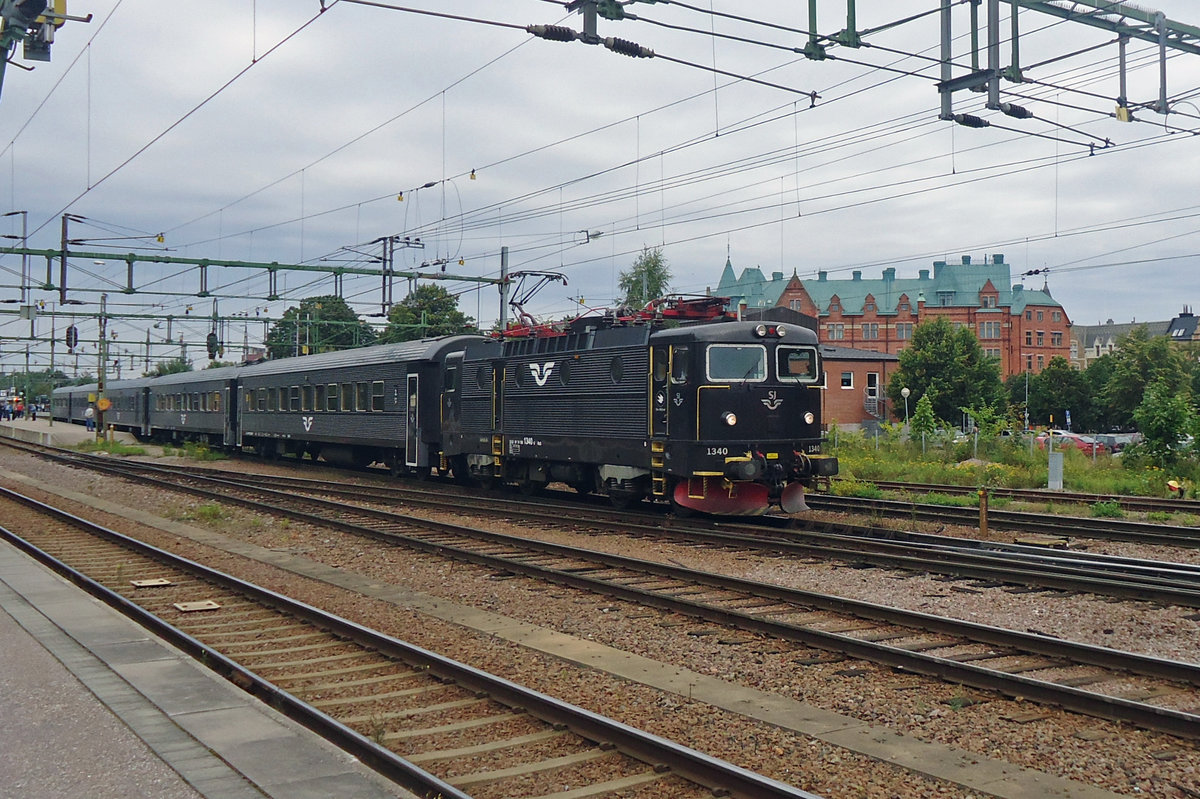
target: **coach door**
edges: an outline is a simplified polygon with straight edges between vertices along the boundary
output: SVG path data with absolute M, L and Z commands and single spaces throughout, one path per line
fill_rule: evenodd
M 420 449 L 419 410 L 419 374 L 407 374 L 406 406 L 405 455 L 405 462 L 407 466 L 414 467 L 419 466 Z

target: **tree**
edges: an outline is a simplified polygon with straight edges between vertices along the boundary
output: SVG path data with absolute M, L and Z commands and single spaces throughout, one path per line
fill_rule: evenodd
M 1103 400 L 1114 371 L 1114 359 L 1112 354 L 1106 354 L 1091 361 L 1083 374 L 1087 388 L 1092 399 L 1094 429 L 1102 431 L 1130 427 L 1132 423 L 1131 419 Z
M 627 307 L 640 310 L 651 300 L 664 296 L 668 291 L 672 275 L 661 248 L 652 248 L 645 247 L 629 270 L 621 272 L 619 276 L 619 289 L 625 294 L 622 303 Z
M 1082 373 L 1076 370 L 1061 356 L 1055 356 L 1041 372 L 1030 377 L 1029 412 L 1031 423 L 1040 424 L 1049 424 L 1052 416 L 1055 427 L 1066 427 L 1066 412 L 1071 411 L 1073 428 L 1081 430 L 1095 430 L 1096 420 L 1092 411 L 1093 399 L 1087 380 Z
M 1134 412 L 1134 417 L 1144 438 L 1142 445 L 1146 453 L 1155 464 L 1164 468 L 1175 462 L 1182 448 L 1182 438 L 1197 424 L 1188 393 L 1179 393 L 1165 380 L 1157 380 L 1148 387 L 1143 399 Z
M 938 426 L 938 421 L 934 413 L 932 404 L 927 393 L 917 401 L 911 422 L 912 433 L 919 436 L 932 434 Z
M 1117 348 L 1112 354 L 1112 371 L 1101 398 L 1116 414 L 1119 424 L 1129 425 L 1149 386 L 1162 380 L 1170 391 L 1178 393 L 1189 388 L 1192 377 L 1191 367 L 1181 352 L 1175 349 L 1165 336 L 1150 336 L 1145 327 L 1141 326 L 1119 340 Z
M 902 389 L 907 387 L 918 401 L 928 395 L 935 417 L 948 421 L 958 420 L 962 408 L 998 408 L 1003 401 L 1004 391 L 998 362 L 987 355 L 970 329 L 965 327 L 956 328 L 944 317 L 938 317 L 917 326 L 913 333 L 912 344 L 899 354 L 899 368 L 890 381 L 887 392 L 895 407 L 903 407 Z
M 339 350 L 365 346 L 375 343 L 377 335 L 371 327 L 361 320 L 343 298 L 333 295 L 325 295 L 305 299 L 284 312 L 281 319 L 272 326 L 268 334 L 266 344 L 271 358 Z
M 392 343 L 438 336 L 477 332 L 474 319 L 463 314 L 458 308 L 458 298 L 442 287 L 434 284 L 426 284 L 417 287 L 401 302 L 390 309 L 386 328 L 380 337 L 380 343 Z
M 161 377 L 166 375 L 192 371 L 193 369 L 192 365 L 183 357 L 177 357 L 171 359 L 160 361 L 149 371 L 145 373 L 145 377 Z

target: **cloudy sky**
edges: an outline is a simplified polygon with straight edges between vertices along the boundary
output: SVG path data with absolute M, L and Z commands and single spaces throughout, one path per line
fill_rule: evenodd
M 779 0 L 628 4 L 633 19 L 599 22 L 598 33 L 651 48 L 655 58 L 632 58 L 599 46 L 534 38 L 525 25 L 582 26 L 582 18 L 552 0 L 360 2 L 321 0 L 69 0 L 68 13 L 94 17 L 59 29 L 50 61 L 29 72 L 9 66 L 0 100 L 0 205 L 27 212 L 30 247 L 58 248 L 64 212 L 84 217 L 68 226 L 79 250 L 378 269 L 379 237 L 398 235 L 422 244 L 396 250 L 397 269 L 471 277 L 496 278 L 504 246 L 512 269 L 563 273 L 568 283 L 547 286 L 526 307 L 541 318 L 608 304 L 618 295 L 618 276 L 644 247 L 663 247 L 679 293 L 715 287 L 724 263 L 788 274 L 877 277 L 889 265 L 908 278 L 935 260 L 1003 253 L 1017 281 L 1039 289 L 1045 280 L 1075 323 L 1167 319 L 1200 300 L 1200 137 L 1200 56 L 1172 50 L 1166 67 L 1170 117 L 1144 107 L 1160 95 L 1157 49 L 1137 40 L 1128 45 L 1128 94 L 1135 122 L 1111 118 L 1120 89 L 1117 45 L 1107 32 L 1030 11 L 1019 15 L 1023 84 L 1002 83 L 1002 100 L 1029 108 L 1035 118 L 1017 119 L 984 109 L 984 95 L 958 91 L 954 111 L 988 118 L 994 126 L 978 130 L 939 121 L 937 0 L 860 3 L 857 25 L 869 47 L 830 46 L 826 61 L 803 58 L 808 4 Z M 201 343 L 214 300 L 191 297 L 201 286 L 197 269 L 138 264 L 130 295 L 122 259 L 76 258 L 68 281 L 80 311 L 94 310 L 102 291 L 116 313 L 183 316 L 171 333 Z M 206 281 L 222 315 L 275 316 L 304 296 L 333 293 L 333 277 L 321 271 L 281 272 L 273 303 L 262 271 L 211 268 Z M 446 280 L 466 313 L 487 323 L 499 314 L 495 286 Z M 384 300 L 379 276 L 344 279 L 343 293 L 362 314 L 378 313 Z M 29 325 L 0 315 L 0 354 L 11 367 Z M 967 4 L 955 2 L 955 76 L 970 64 Z M 166 334 L 147 319 L 114 320 L 121 347 Z M 0 298 L 17 299 L 21 258 L 0 256 Z M 846 28 L 845 3 L 824 0 L 817 27 L 828 35 Z M 1160 0 L 1155 7 L 1173 21 L 1200 26 L 1195 2 Z M 233 344 L 262 335 L 262 324 L 232 325 L 225 332 Z M 20 215 L 0 219 L 0 234 L 20 235 Z M 1004 3 L 1003 65 L 1010 65 L 1008 3 Z M 34 345 L 32 362 L 46 364 L 45 346 Z M 34 258 L 33 276 L 43 281 L 45 262 Z

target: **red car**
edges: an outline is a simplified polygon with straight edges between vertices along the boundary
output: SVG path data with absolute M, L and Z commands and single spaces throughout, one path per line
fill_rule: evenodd
M 1106 454 L 1108 450 L 1104 444 L 1091 437 L 1078 434 L 1063 430 L 1054 429 L 1040 432 L 1036 439 L 1039 448 L 1045 449 L 1047 441 L 1052 439 L 1054 448 L 1061 450 L 1069 447 L 1073 447 L 1086 454 Z

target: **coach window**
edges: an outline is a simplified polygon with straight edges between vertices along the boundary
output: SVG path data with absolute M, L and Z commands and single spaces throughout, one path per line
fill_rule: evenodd
M 221 412 L 221 394 L 218 390 L 211 393 L 210 409 L 215 412 Z
M 340 385 L 341 391 L 341 409 L 344 411 L 355 411 L 354 398 L 354 383 L 344 383 Z
M 369 396 L 369 384 L 366 382 L 359 382 L 355 384 L 356 386 L 356 400 L 355 409 L 360 412 L 370 411 L 371 406 Z
M 328 411 L 335 412 L 339 410 L 339 391 L 338 384 L 328 384 L 327 395 L 327 402 L 326 406 Z
M 326 386 L 323 384 L 318 384 L 315 388 L 314 410 L 319 412 L 326 410 Z
M 265 388 L 257 389 L 257 411 L 267 411 L 267 391 Z
M 300 410 L 300 386 L 292 386 L 290 388 L 289 407 L 291 411 L 295 412 Z
M 817 357 L 816 350 L 811 348 L 780 346 L 777 349 L 777 372 L 779 381 L 796 382 L 815 382 L 818 378 Z
M 182 411 L 186 410 L 184 402 L 186 395 L 181 393 L 175 395 L 175 406 L 174 410 L 178 411 Z
M 209 411 L 209 392 L 205 392 L 200 395 L 200 410 L 205 411 L 205 412 Z
M 384 392 L 385 390 L 383 381 L 375 381 L 371 383 L 371 401 L 370 410 L 381 413 L 384 409 Z
M 244 397 L 244 406 L 247 411 L 252 411 L 256 410 L 254 399 L 254 392 L 251 390 L 247 390 Z
M 313 407 L 314 387 L 310 385 L 301 386 L 301 410 L 307 412 L 311 411 Z
M 682 384 L 687 382 L 688 378 L 689 350 L 688 346 L 676 346 L 672 348 L 671 367 L 671 382 L 675 384 Z
M 201 394 L 198 392 L 191 394 L 192 399 L 191 402 L 191 411 L 197 411 L 201 410 Z
M 708 379 L 712 381 L 735 382 L 763 382 L 766 378 L 766 349 L 763 345 L 713 344 L 708 347 L 706 360 Z

